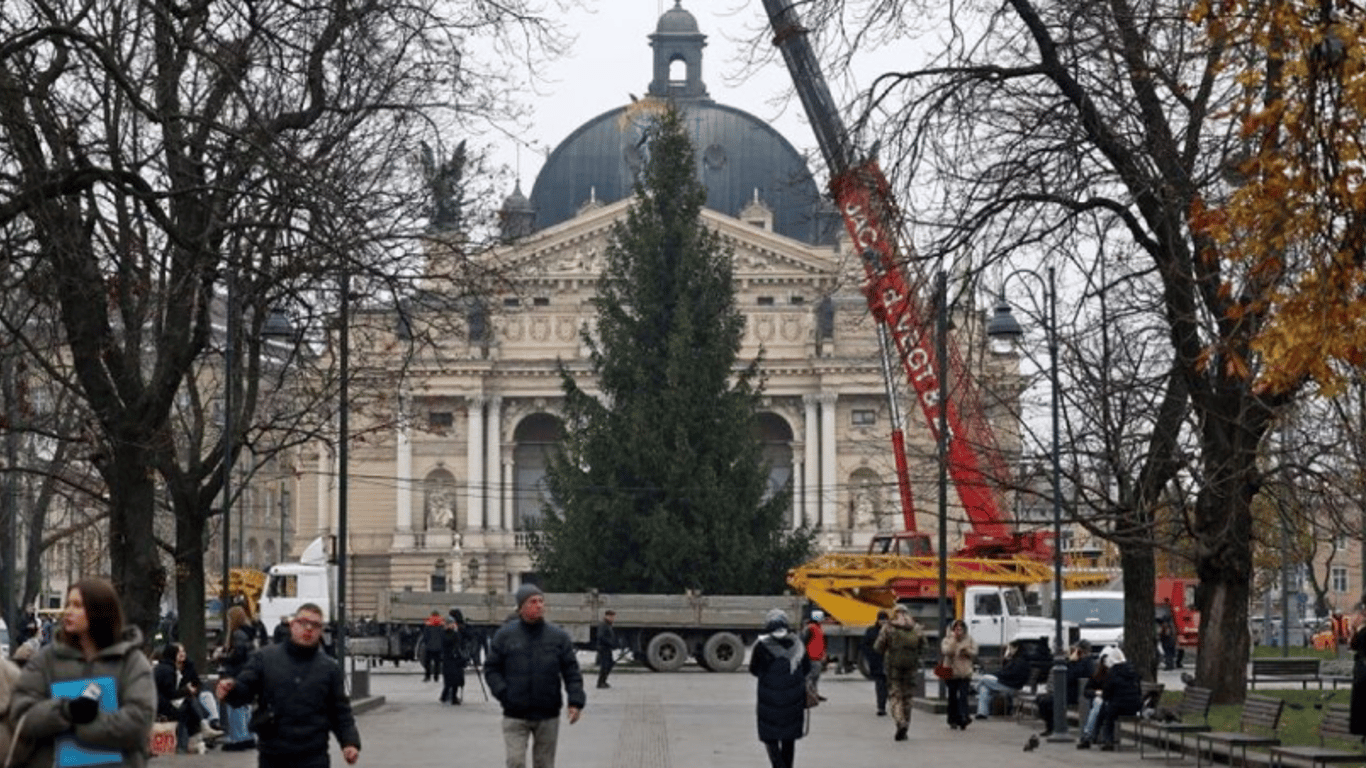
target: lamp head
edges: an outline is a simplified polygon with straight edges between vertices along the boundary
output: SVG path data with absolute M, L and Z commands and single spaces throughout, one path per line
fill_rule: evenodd
M 1023 336 L 1023 329 L 1012 313 L 1011 306 L 1002 295 L 997 301 L 994 307 L 992 316 L 986 325 L 986 334 L 989 338 L 1010 341 L 1014 341 Z

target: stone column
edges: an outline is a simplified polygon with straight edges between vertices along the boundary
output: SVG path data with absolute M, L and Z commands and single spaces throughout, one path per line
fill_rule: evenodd
M 406 418 L 401 417 L 399 425 L 396 430 L 395 457 L 396 471 L 395 494 L 395 532 L 393 543 L 394 549 L 411 549 L 414 544 L 412 532 L 412 499 L 413 493 L 412 446 L 410 438 L 410 427 Z
M 804 476 L 804 463 L 802 458 L 796 455 L 794 450 L 793 465 L 792 486 L 794 490 L 792 502 L 792 515 L 791 528 L 795 529 L 803 523 L 805 490 Z
M 804 395 L 804 433 L 805 450 L 802 501 L 803 505 L 803 521 L 809 525 L 816 525 L 818 521 L 820 492 L 818 482 L 819 460 L 819 431 L 817 423 L 817 413 L 818 395 Z
M 514 476 L 514 464 L 511 450 L 501 457 L 503 480 L 499 500 L 501 530 L 510 532 L 513 528 L 511 488 L 513 488 Z
M 335 467 L 332 456 L 325 443 L 319 442 L 317 473 L 317 506 L 315 518 L 316 529 L 319 536 L 332 531 L 331 521 L 332 495 L 336 476 L 333 471 Z
M 828 527 L 833 528 L 837 527 L 836 492 L 837 487 L 836 466 L 836 411 L 837 393 L 822 393 L 819 397 L 821 408 L 821 427 L 820 431 L 821 447 L 821 490 L 819 519 L 823 528 Z
M 501 480 L 501 397 L 494 396 L 488 398 L 488 415 L 486 423 L 486 457 L 485 476 L 481 496 L 485 501 L 487 513 L 487 522 L 485 528 L 493 529 L 501 526 L 501 512 L 499 503 Z
M 483 530 L 486 526 L 483 499 L 484 465 L 483 461 L 484 433 L 483 407 L 486 399 L 482 396 L 473 396 L 468 399 L 467 444 L 467 513 L 468 527 L 472 530 Z

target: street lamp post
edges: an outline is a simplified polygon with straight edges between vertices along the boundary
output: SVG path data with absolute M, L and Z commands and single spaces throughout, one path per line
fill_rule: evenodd
M 1050 265 L 1044 278 L 1031 269 L 1017 269 L 1003 280 L 1002 294 L 987 325 L 987 337 L 1018 340 L 1024 331 L 1011 312 L 1011 306 L 1004 296 L 1004 283 L 1017 274 L 1031 275 L 1045 283 L 1045 318 L 1048 350 L 1050 357 L 1052 459 L 1052 509 L 1054 536 L 1054 597 L 1055 631 L 1052 676 L 1052 687 L 1054 699 L 1052 734 L 1049 741 L 1070 741 L 1066 704 L 1067 684 L 1067 652 L 1062 614 L 1063 571 L 1060 460 L 1060 397 L 1057 330 L 1057 301 L 1054 270 Z
M 349 414 L 350 272 L 345 270 L 341 274 L 339 305 L 340 324 L 338 346 L 338 398 L 338 476 L 337 583 L 335 652 L 337 661 L 345 673 L 347 649 L 347 559 L 349 468 Z

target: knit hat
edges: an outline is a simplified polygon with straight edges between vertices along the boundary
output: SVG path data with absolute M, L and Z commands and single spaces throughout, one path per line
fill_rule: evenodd
M 524 583 L 515 591 L 515 599 L 518 610 L 520 609 L 526 600 L 535 595 L 544 595 L 543 591 L 533 583 Z
M 1107 668 L 1120 664 L 1125 663 L 1126 659 L 1122 651 L 1118 647 L 1110 646 L 1102 651 L 1100 658 L 1101 665 Z
M 773 608 L 766 614 L 765 623 L 765 632 L 780 637 L 785 635 L 789 628 L 789 621 L 786 612 L 780 608 Z
M 904 603 L 899 602 L 894 605 L 893 610 L 896 613 L 903 613 L 910 616 L 910 610 L 909 606 Z

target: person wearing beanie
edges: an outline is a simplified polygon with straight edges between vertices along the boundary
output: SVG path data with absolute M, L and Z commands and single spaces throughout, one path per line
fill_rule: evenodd
M 923 678 L 920 660 L 924 645 L 924 639 L 919 627 L 904 604 L 898 603 L 874 644 L 875 649 L 884 654 L 884 666 L 887 677 L 890 709 L 895 725 L 894 741 L 906 741 L 917 682 Z
M 750 672 L 757 678 L 756 719 L 759 739 L 765 746 L 772 768 L 792 768 L 795 763 L 795 741 L 803 736 L 806 703 L 807 677 L 811 663 L 804 644 L 790 629 L 787 615 L 780 607 L 769 611 L 765 619 L 765 633 L 758 638 L 751 653 Z
M 866 630 L 861 641 L 860 649 L 866 662 L 868 674 L 874 682 L 876 713 L 880 717 L 886 715 L 887 693 L 887 681 L 884 664 L 883 654 L 875 648 L 875 642 L 882 629 L 886 624 L 889 618 L 887 611 L 881 609 L 877 613 L 875 623 Z
M 819 694 L 819 680 L 824 668 L 826 657 L 826 640 L 822 624 L 825 614 L 820 610 L 812 610 L 809 619 L 803 632 L 803 639 L 806 644 L 807 653 L 812 662 L 808 678 L 808 682 L 812 690 L 816 692 L 820 701 L 825 701 L 826 697 Z
M 1102 651 L 1099 664 L 1102 681 L 1089 717 L 1077 745 L 1077 749 L 1089 749 L 1093 742 L 1099 742 L 1101 751 L 1114 751 L 1116 742 L 1115 727 L 1118 717 L 1137 714 L 1142 708 L 1141 682 L 1137 673 L 1118 647 L 1110 646 Z
M 571 638 L 565 630 L 545 620 L 545 601 L 543 592 L 533 584 L 523 584 L 514 594 L 517 610 L 514 618 L 499 628 L 492 639 L 484 669 L 490 693 L 501 705 L 503 713 L 502 728 L 506 751 L 506 763 L 509 768 L 525 768 L 527 749 L 530 743 L 533 768 L 553 768 L 558 738 L 560 710 L 567 696 L 567 721 L 572 725 L 577 722 L 586 703 L 582 677 Z

